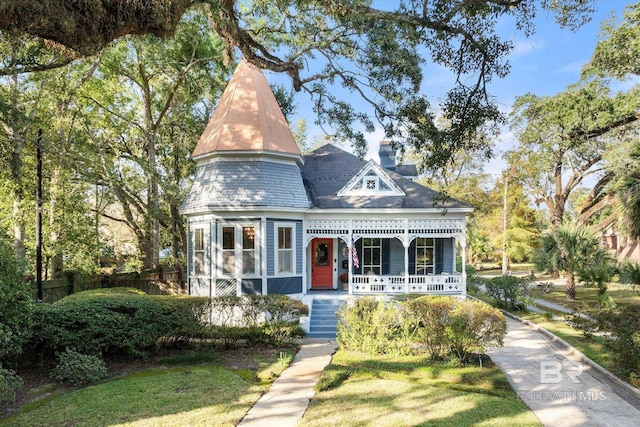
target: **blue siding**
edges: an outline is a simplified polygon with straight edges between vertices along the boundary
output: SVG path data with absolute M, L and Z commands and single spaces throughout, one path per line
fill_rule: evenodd
M 303 241 L 303 231 L 302 222 L 296 222 L 295 228 L 296 238 L 296 254 L 295 252 L 296 260 L 296 266 L 295 268 L 296 274 L 302 274 L 303 267 L 302 263 L 303 257 L 302 255 L 304 250 Z
M 390 255 L 389 270 L 388 274 L 393 275 L 397 275 L 400 273 L 405 271 L 404 256 L 404 247 L 398 239 L 394 238 L 390 239 L 389 248 Z
M 274 247 L 275 243 L 274 230 L 274 221 L 267 221 L 266 228 L 266 241 L 267 249 L 266 247 L 267 263 L 267 276 L 273 276 L 275 273 L 275 258 Z
M 442 255 L 443 265 L 442 271 L 446 273 L 453 273 L 453 256 L 454 252 L 453 247 L 454 243 L 454 239 L 449 238 L 447 239 L 443 239 L 442 251 Z
M 288 277 L 286 278 L 271 278 L 267 280 L 267 294 L 283 294 L 302 293 L 302 277 Z

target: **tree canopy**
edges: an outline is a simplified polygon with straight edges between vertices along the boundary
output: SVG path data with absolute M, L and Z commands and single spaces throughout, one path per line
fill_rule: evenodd
M 89 2 L 70 0 L 6 0 L 0 3 L 0 31 L 35 38 L 33 51 L 23 58 L 22 71 L 41 70 L 68 62 L 77 56 L 94 55 L 114 40 L 127 34 L 150 34 L 171 38 L 184 12 L 199 5 L 207 10 L 211 27 L 225 42 L 227 59 L 236 48 L 251 62 L 262 68 L 288 74 L 295 90 L 310 93 L 319 122 L 330 125 L 337 137 L 351 141 L 357 153 L 365 154 L 364 132 L 373 130 L 376 122 L 382 125 L 387 137 L 424 152 L 430 165 L 444 165 L 457 150 L 469 148 L 491 153 L 486 141 L 475 137 L 478 132 L 496 132 L 503 118 L 486 87 L 493 78 L 505 76 L 509 70 L 507 58 L 513 44 L 497 35 L 496 24 L 501 17 L 511 16 L 518 27 L 528 33 L 533 32 L 532 19 L 540 10 L 553 12 L 560 25 L 575 28 L 588 19 L 593 1 L 577 0 L 552 1 L 518 0 L 405 0 L 391 6 L 382 2 L 376 8 L 370 0 L 258 0 L 247 2 L 232 0 L 97 0 Z M 423 72 L 427 64 L 437 64 L 453 71 L 458 78 L 436 109 L 420 91 Z M 337 98 L 331 88 L 334 83 L 358 95 L 373 108 L 373 116 L 363 112 L 350 100 Z M 437 127 L 434 110 L 447 117 L 451 125 L 444 129 Z M 0 68 L 0 74 L 9 72 L 7 66 Z

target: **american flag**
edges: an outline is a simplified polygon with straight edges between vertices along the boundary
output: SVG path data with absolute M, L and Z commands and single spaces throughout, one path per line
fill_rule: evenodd
M 358 267 L 359 269 L 359 262 L 357 250 L 355 245 L 353 245 L 352 248 L 352 255 L 353 267 L 357 269 Z

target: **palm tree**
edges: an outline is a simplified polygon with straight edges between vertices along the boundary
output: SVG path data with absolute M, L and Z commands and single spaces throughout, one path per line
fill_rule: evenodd
M 600 266 L 609 259 L 607 252 L 601 245 L 599 238 L 592 230 L 585 226 L 567 225 L 562 225 L 556 229 L 544 235 L 541 240 L 541 244 L 534 256 L 534 262 L 540 270 L 565 271 L 567 281 L 566 300 L 576 300 L 575 280 L 576 272 Z
M 632 238 L 640 237 L 640 167 L 623 177 L 617 186 L 616 191 L 619 201 L 619 205 L 624 217 L 624 222 Z M 638 144 L 630 154 L 630 158 L 640 162 L 640 144 Z

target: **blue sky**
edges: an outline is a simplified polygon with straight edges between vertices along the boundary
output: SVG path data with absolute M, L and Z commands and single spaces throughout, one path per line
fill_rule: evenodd
M 516 97 L 530 92 L 540 96 L 556 94 L 578 80 L 582 66 L 589 61 L 600 34 L 601 22 L 615 14 L 617 22 L 621 19 L 624 6 L 636 3 L 629 0 L 598 0 L 595 5 L 596 11 L 591 22 L 575 31 L 559 28 L 550 14 L 540 12 L 534 21 L 536 30 L 528 39 L 507 20 L 500 21 L 498 31 L 503 37 L 512 40 L 515 46 L 509 58 L 511 72 L 506 78 L 493 80 L 489 87 L 492 95 L 496 97 L 500 107 L 504 112 L 508 113 Z M 433 105 L 452 85 L 455 77 L 448 70 L 426 63 L 422 89 L 431 99 Z M 314 125 L 314 116 L 311 110 L 309 97 L 304 93 L 296 96 L 297 113 L 292 122 L 301 117 L 307 120 L 309 140 L 323 136 L 322 130 Z M 515 138 L 506 128 L 496 143 L 496 158 L 487 161 L 486 170 L 491 173 L 498 174 L 506 164 L 500 159 L 501 153 L 513 146 Z M 369 151 L 367 158 L 377 159 L 378 142 L 383 139 L 383 132 L 380 130 L 368 135 Z M 267 77 L 271 83 L 284 81 L 270 73 Z

